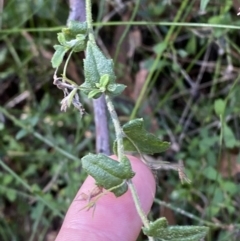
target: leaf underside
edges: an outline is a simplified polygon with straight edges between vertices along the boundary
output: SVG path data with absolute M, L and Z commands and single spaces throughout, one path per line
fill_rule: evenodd
M 90 153 L 82 158 L 82 166 L 84 170 L 96 180 L 96 185 L 103 187 L 108 190 L 109 189 L 119 185 L 123 183 L 123 185 L 122 186 L 117 188 L 112 191 L 116 196 L 120 196 L 124 194 L 127 190 L 128 189 L 127 184 L 124 180 L 130 179 L 136 174 L 132 172 L 131 166 L 129 161 L 126 156 L 122 163 L 116 161 L 105 155 L 101 154 L 96 154 L 98 155 L 92 154 Z

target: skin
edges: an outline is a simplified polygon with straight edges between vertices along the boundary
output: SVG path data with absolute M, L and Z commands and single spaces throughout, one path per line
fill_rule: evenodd
M 120 197 L 116 198 L 113 193 L 108 193 L 100 198 L 97 202 L 95 208 L 80 210 L 88 204 L 88 200 L 80 200 L 84 192 L 88 196 L 95 187 L 95 180 L 90 176 L 88 176 L 75 197 L 68 210 L 61 228 L 57 237 L 56 241 L 122 241 L 136 241 L 142 226 L 141 220 L 137 213 L 130 190 Z M 155 189 L 156 185 L 155 180 L 151 172 L 145 164 L 140 160 L 132 156 L 128 156 L 131 162 L 132 168 L 136 174 L 132 180 L 137 190 L 144 212 L 148 213 L 152 205 L 155 194 Z M 116 159 L 116 156 L 112 156 L 113 159 Z

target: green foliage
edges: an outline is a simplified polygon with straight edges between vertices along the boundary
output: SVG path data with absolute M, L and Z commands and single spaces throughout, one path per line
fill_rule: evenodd
M 169 228 L 166 218 L 160 218 L 155 221 L 150 223 L 149 228 L 143 228 L 144 233 L 149 236 L 156 238 L 158 238 L 164 241 L 198 241 L 204 238 L 208 232 L 208 228 L 206 227 L 194 226 L 170 226 Z
M 126 86 L 120 84 L 116 84 L 115 81 L 116 77 L 113 68 L 113 62 L 111 59 L 107 59 L 99 49 L 95 43 L 88 41 L 87 46 L 86 53 L 86 57 L 84 60 L 84 66 L 85 82 L 80 86 L 84 93 L 90 98 L 98 98 L 104 92 L 112 96 L 118 95 L 122 93 Z
M 124 147 L 126 151 L 137 152 L 148 154 L 153 154 L 163 152 L 167 150 L 169 148 L 170 144 L 169 142 L 165 142 L 160 140 L 159 138 L 152 134 L 147 132 L 144 127 L 144 123 L 142 118 L 140 119 L 136 119 L 129 122 L 123 125 L 123 130 L 125 137 L 123 137 Z M 114 145 L 114 152 L 116 153 L 117 146 L 117 142 L 115 140 Z
M 66 53 L 67 52 L 72 49 L 73 52 L 77 52 L 85 50 L 86 46 L 87 30 L 87 26 L 86 22 L 82 23 L 81 23 L 74 21 L 70 21 L 68 28 L 63 28 L 61 33 L 58 33 L 57 36 L 60 45 L 56 45 L 54 46 L 55 52 L 51 60 L 53 68 L 58 68 L 61 64 Z
M 165 161 L 183 161 L 186 167 L 186 173 L 192 181 L 192 185 L 181 185 L 175 173 L 168 172 L 160 173 L 156 198 L 163 201 L 168 197 L 167 207 L 174 210 L 174 221 L 179 225 L 200 224 L 212 227 L 205 241 L 238 241 L 240 217 L 238 201 L 240 190 L 237 182 L 239 166 L 239 121 L 240 103 L 238 71 L 240 50 L 238 46 L 238 36 L 240 21 L 234 1 L 199 1 L 197 6 L 195 1 L 153 1 L 146 0 L 146 8 L 137 8 L 137 19 L 142 22 L 142 26 L 135 25 L 134 21 L 124 22 L 126 30 L 130 30 L 122 42 L 116 34 L 118 27 L 112 23 L 100 21 L 112 10 L 106 1 L 99 1 L 94 3 L 98 10 L 96 29 L 110 54 L 114 51 L 115 46 L 120 46 L 121 57 L 115 60 L 116 79 L 122 79 L 130 88 L 115 103 L 122 122 L 129 120 L 133 105 L 137 111 L 133 116 L 143 116 L 146 130 L 155 129 L 160 139 L 170 139 L 173 147 L 167 153 L 161 153 L 161 158 Z M 57 147 L 74 157 L 95 151 L 94 142 L 95 138 L 93 120 L 88 100 L 84 94 L 79 97 L 82 103 L 87 103 L 87 114 L 79 122 L 79 113 L 72 109 L 65 113 L 59 112 L 59 101 L 62 97 L 62 93 L 52 86 L 51 80 L 53 72 L 49 58 L 53 53 L 53 46 L 56 42 L 56 33 L 61 31 L 58 46 L 72 47 L 64 56 L 73 50 L 73 45 L 85 39 L 85 46 L 88 39 L 84 26 L 71 34 L 75 27 L 65 27 L 69 9 L 67 2 L 35 0 L 9 0 L 4 2 L 1 25 L 1 37 L 0 63 L 3 67 L 0 76 L 0 106 L 18 119 L 21 124 L 33 128 L 34 134 L 16 123 L 0 110 L 0 160 L 19 176 L 19 180 L 11 173 L 1 167 L 0 178 L 0 205 L 2 213 L 0 220 L 0 236 L 2 241 L 15 240 L 36 240 L 41 241 L 47 239 L 48 230 L 58 229 L 66 210 L 86 175 L 82 170 L 80 160 L 66 156 Z M 80 55 L 75 54 L 67 72 L 68 78 L 82 77 L 83 70 Z M 102 94 L 107 89 L 109 76 L 104 74 L 97 83 L 91 97 Z M 38 198 L 38 194 L 56 208 L 52 210 Z M 128 93 L 135 92 L 139 87 L 141 91 L 134 100 Z M 228 24 L 223 28 L 215 28 L 210 24 Z M 149 216 L 158 216 L 159 212 L 154 208 Z M 130 51 L 124 48 L 126 42 L 134 54 L 129 56 Z M 149 77 L 143 79 L 139 78 L 145 71 Z M 25 189 L 21 181 L 27 183 L 31 189 Z M 139 46 L 131 45 L 139 40 L 143 43 Z M 135 33 L 139 34 L 139 39 L 134 39 Z M 200 3 L 203 7 L 199 15 Z M 125 52 L 128 57 L 122 60 Z M 137 239 L 146 241 L 142 236 Z M 165 189 L 172 190 L 167 194 Z M 151 19 L 151 24 L 145 21 Z M 221 146 L 221 131 L 223 141 Z M 134 46 L 138 49 L 134 52 Z
M 119 163 L 105 155 L 101 154 L 93 155 L 95 154 L 88 154 L 82 158 L 82 166 L 87 173 L 93 177 L 96 181 L 96 185 L 103 187 L 106 189 L 111 189 L 117 186 L 121 185 L 121 186 L 114 189 L 112 191 L 117 197 L 123 195 L 127 190 L 128 189 L 126 181 L 128 179 L 130 179 L 135 175 L 131 168 L 130 162 L 126 156 L 123 158 L 122 162 Z

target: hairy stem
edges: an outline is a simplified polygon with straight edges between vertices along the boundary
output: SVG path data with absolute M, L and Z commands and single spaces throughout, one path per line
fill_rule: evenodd
M 113 122 L 116 135 L 117 143 L 117 155 L 120 162 L 123 158 L 124 154 L 123 137 L 123 133 L 122 130 L 118 117 L 111 99 L 109 95 L 106 94 L 105 97 L 106 103 L 111 117 Z
M 148 220 L 146 215 L 139 204 L 140 204 L 140 200 L 138 196 L 137 192 L 134 185 L 133 186 L 132 180 L 128 180 L 128 185 L 130 190 L 132 194 L 133 199 L 138 213 L 141 218 L 141 219 L 143 223 L 146 228 L 149 228 L 149 220 Z
M 95 40 L 93 32 L 92 17 L 91 4 L 91 0 L 86 0 L 86 16 L 87 24 L 89 32 L 89 40 L 95 43 Z
M 118 159 L 121 163 L 121 161 L 124 156 L 124 151 L 123 138 L 124 134 L 121 127 L 118 117 L 111 99 L 108 95 L 105 95 L 105 97 L 108 109 L 114 125 L 115 133 L 116 131 L 117 147 L 117 153 Z M 131 180 L 128 180 L 128 185 L 132 195 L 135 205 L 137 211 L 143 223 L 146 228 L 149 228 L 149 222 L 146 215 L 143 210 L 141 206 L 141 203 L 135 187 Z M 153 238 L 149 237 L 149 240 L 151 241 L 155 240 Z

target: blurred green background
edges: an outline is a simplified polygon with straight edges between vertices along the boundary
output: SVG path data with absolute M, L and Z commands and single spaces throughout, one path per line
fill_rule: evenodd
M 166 217 L 171 225 L 206 225 L 211 227 L 207 241 L 240 240 L 240 158 L 239 154 L 240 140 L 239 114 L 240 110 L 239 62 L 240 56 L 240 18 L 237 14 L 240 6 L 240 0 L 209 1 L 205 10 L 200 10 L 200 0 L 173 0 L 157 1 L 145 0 L 127 1 L 93 1 L 93 13 L 97 42 L 106 55 L 114 59 L 118 81 L 129 86 L 123 95 L 114 101 L 122 123 L 128 121 L 130 117 L 144 117 L 146 128 L 164 140 L 171 141 L 172 147 L 160 156 L 154 156 L 154 161 L 163 160 L 175 163 L 182 159 L 186 167 L 186 173 L 192 181 L 190 185 L 181 183 L 176 172 L 159 170 L 157 195 L 149 218 Z M 60 102 L 63 97 L 63 93 L 52 84 L 54 71 L 51 66 L 51 58 L 54 51 L 53 45 L 57 44 L 56 34 L 66 23 L 69 12 L 68 2 L 57 0 L 10 0 L 1 2 L 0 37 L 0 204 L 0 241 L 19 240 L 54 240 L 61 224 L 66 211 L 86 175 L 81 170 L 80 158 L 90 152 L 95 152 L 95 130 L 92 104 L 86 96 L 80 95 L 88 114 L 80 119 L 78 111 L 72 108 L 65 113 L 60 112 Z M 78 84 L 83 83 L 82 62 L 84 55 L 82 53 L 73 55 L 66 74 Z M 110 124 L 110 135 L 113 141 L 114 133 Z M 141 233 L 138 240 L 147 240 Z M 217 29 L 216 24 L 224 25 Z

